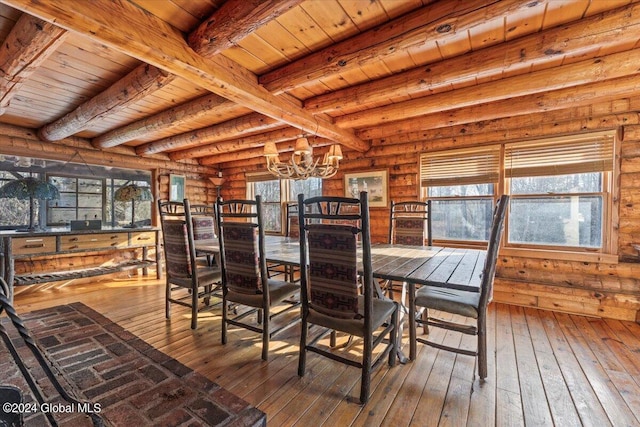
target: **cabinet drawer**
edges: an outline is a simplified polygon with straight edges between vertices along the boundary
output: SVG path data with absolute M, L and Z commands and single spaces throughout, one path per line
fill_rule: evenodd
M 61 243 L 60 247 L 61 251 L 84 250 L 98 249 L 115 248 L 123 248 L 128 246 L 128 233 L 108 233 L 106 234 L 82 234 L 61 236 Z
M 43 237 L 30 237 L 12 238 L 12 251 L 14 255 L 24 255 L 46 253 L 52 253 L 56 251 L 56 236 L 45 236 Z
M 156 233 L 152 231 L 145 232 L 132 232 L 131 235 L 131 242 L 130 242 L 132 246 L 150 246 L 156 244 Z

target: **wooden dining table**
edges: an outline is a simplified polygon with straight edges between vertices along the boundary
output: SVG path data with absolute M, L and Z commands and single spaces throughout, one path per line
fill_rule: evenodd
M 482 271 L 486 255 L 486 250 L 430 246 L 414 246 L 383 244 L 373 244 L 372 249 L 372 264 L 374 278 L 409 283 L 416 285 L 426 285 L 473 292 L 479 292 Z M 267 262 L 289 265 L 296 267 L 300 266 L 299 240 L 278 236 L 266 236 L 265 246 Z M 207 240 L 196 240 L 195 245 L 196 251 L 215 254 L 219 253 L 219 246 L 217 238 Z
M 400 300 L 404 307 L 408 307 L 406 299 L 415 296 L 415 286 L 431 286 L 473 292 L 480 292 L 481 277 L 486 256 L 486 250 L 432 246 L 415 246 L 388 244 L 373 244 L 371 248 L 373 273 L 374 279 L 374 290 L 379 297 L 385 298 L 379 282 L 388 280 L 402 283 L 402 293 Z M 300 256 L 299 239 L 268 235 L 265 242 L 267 262 L 296 267 L 300 267 Z M 195 241 L 195 247 L 198 252 L 219 254 L 219 244 L 217 239 Z M 406 363 L 407 359 L 399 349 L 398 354 L 401 362 Z M 410 324 L 416 321 L 414 316 L 409 316 Z M 402 336 L 402 322 L 400 322 L 399 336 Z

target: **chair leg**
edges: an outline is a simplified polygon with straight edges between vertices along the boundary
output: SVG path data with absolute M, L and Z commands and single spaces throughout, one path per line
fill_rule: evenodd
M 198 290 L 197 288 L 192 290 L 192 296 L 191 300 L 192 308 L 191 312 L 192 316 L 191 323 L 191 329 L 196 329 L 197 327 L 198 304 Z
M 484 380 L 487 376 L 488 372 L 487 363 L 487 356 L 486 333 L 486 321 L 484 317 L 480 317 L 478 320 L 478 350 L 477 348 L 478 356 L 478 373 L 481 380 Z
M 300 338 L 299 353 L 298 374 L 301 378 L 305 373 L 306 363 L 306 344 L 308 329 L 307 323 L 306 316 L 303 315 L 301 321 L 301 331 Z
M 262 338 L 262 358 L 264 361 L 268 361 L 269 346 L 270 338 L 270 327 L 269 329 L 270 323 L 269 319 L 270 313 L 268 306 L 267 308 L 261 310 L 262 316 L 263 329 Z M 258 317 L 259 317 L 260 311 L 259 311 Z
M 171 289 L 171 285 L 167 280 L 166 284 L 165 301 L 165 315 L 168 320 L 170 317 L 170 307 Z
M 223 345 L 226 344 L 227 340 L 227 324 L 228 310 L 228 306 L 226 298 L 226 292 L 223 291 L 222 313 L 221 334 L 221 342 Z
M 363 358 L 362 365 L 361 384 L 360 401 L 362 404 L 366 404 L 369 398 L 370 385 L 372 362 L 372 346 L 373 348 L 372 338 L 371 334 L 365 333 L 363 347 Z M 391 350 L 395 352 L 395 349 Z
M 422 313 L 422 320 L 424 321 L 423 326 L 423 333 L 426 335 L 430 334 L 429 333 L 429 327 L 427 322 L 429 317 L 427 308 L 424 308 L 423 312 Z
M 391 320 L 393 325 L 393 329 L 388 333 L 390 334 L 389 339 L 392 344 L 392 347 L 389 353 L 389 358 L 388 362 L 391 367 L 395 366 L 396 362 L 396 358 L 399 350 L 400 350 L 400 346 L 399 341 L 402 339 L 399 335 L 400 330 L 399 325 L 400 320 L 399 316 L 400 306 L 396 304 L 396 309 L 392 315 Z

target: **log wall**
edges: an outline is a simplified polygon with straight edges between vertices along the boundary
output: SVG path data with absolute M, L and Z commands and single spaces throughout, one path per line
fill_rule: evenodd
M 325 195 L 342 195 L 344 190 L 343 177 L 345 172 L 359 172 L 365 170 L 388 169 L 390 198 L 395 200 L 417 198 L 419 194 L 419 174 L 418 165 L 420 153 L 449 148 L 455 148 L 529 138 L 608 129 L 620 129 L 622 134 L 621 167 L 619 190 L 618 264 L 611 264 L 518 257 L 500 255 L 494 295 L 496 301 L 526 306 L 626 320 L 640 321 L 640 259 L 631 244 L 640 242 L 640 124 L 637 113 L 628 113 L 632 101 L 622 100 L 589 107 L 457 126 L 373 140 L 373 148 L 364 154 L 347 153 L 337 176 L 324 182 L 323 187 Z M 223 171 L 229 180 L 222 189 L 223 197 L 244 197 L 246 172 L 264 169 L 263 158 L 256 158 L 233 164 Z M 372 241 L 383 242 L 387 239 L 389 208 L 371 208 Z

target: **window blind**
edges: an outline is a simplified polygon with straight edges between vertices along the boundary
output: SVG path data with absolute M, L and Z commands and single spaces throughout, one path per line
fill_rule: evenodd
M 615 147 L 615 132 L 600 132 L 590 134 L 561 137 L 534 142 L 524 142 L 505 144 L 505 161 L 504 165 L 506 177 L 544 176 L 596 172 L 604 172 L 613 170 Z
M 268 181 L 276 180 L 280 179 L 274 176 L 274 175 L 268 172 L 257 172 L 255 173 L 249 173 L 245 174 L 246 182 L 250 183 L 251 182 L 257 182 Z
M 420 178 L 422 187 L 463 185 L 487 183 L 494 183 L 498 181 L 500 164 L 500 146 L 488 146 L 480 148 L 455 150 L 422 154 L 420 160 Z

